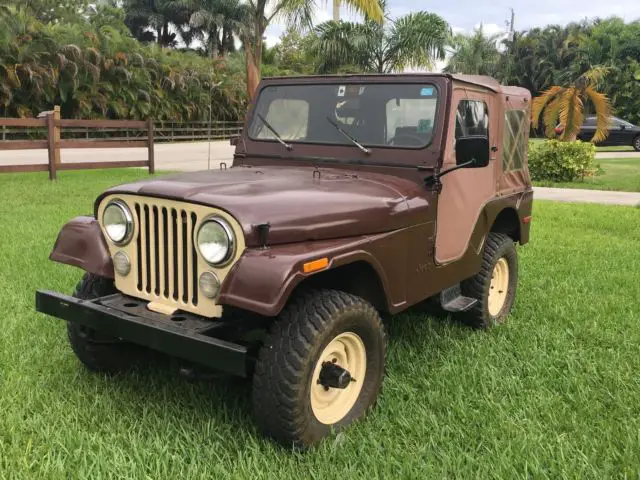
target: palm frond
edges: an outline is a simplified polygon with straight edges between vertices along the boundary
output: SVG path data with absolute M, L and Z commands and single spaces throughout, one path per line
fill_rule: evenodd
M 574 140 L 578 133 L 584 118 L 583 109 L 584 111 L 584 105 L 578 89 L 574 87 L 568 87 L 563 93 L 560 99 L 560 121 L 563 126 L 563 131 L 561 137 L 562 140 Z
M 545 130 L 545 136 L 549 138 L 553 137 L 555 131 L 555 127 L 559 121 L 560 110 L 561 104 L 560 98 L 561 97 L 557 96 L 548 103 L 544 109 L 543 114 L 543 123 Z
M 594 106 L 597 120 L 596 131 L 592 139 L 592 143 L 597 143 L 602 141 L 608 137 L 611 118 L 611 105 L 607 96 L 594 90 L 591 86 L 585 89 L 585 94 Z
M 546 105 L 564 92 L 565 88 L 558 86 L 554 86 L 543 92 L 540 96 L 533 99 L 532 104 L 532 124 L 537 128 L 539 121 L 540 115 L 544 109 Z

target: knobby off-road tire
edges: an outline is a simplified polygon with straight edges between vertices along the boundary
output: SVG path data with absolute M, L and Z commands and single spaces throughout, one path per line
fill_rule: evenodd
M 513 240 L 505 234 L 491 232 L 488 236 L 484 249 L 482 265 L 479 273 L 460 284 L 464 295 L 478 300 L 475 306 L 469 311 L 464 314 L 464 320 L 471 325 L 478 328 L 488 328 L 503 323 L 511 311 L 515 298 L 518 281 L 518 256 Z
M 264 433 L 287 447 L 309 447 L 333 431 L 342 429 L 366 413 L 375 402 L 380 391 L 385 369 L 386 338 L 381 318 L 372 305 L 358 297 L 338 291 L 319 290 L 304 293 L 289 304 L 270 328 L 260 352 L 253 379 L 253 408 L 257 424 Z M 326 388 L 319 383 L 319 373 L 324 363 L 331 361 L 350 371 L 354 379 L 345 389 Z
M 129 343 L 122 342 L 117 339 L 103 335 L 90 328 L 70 322 L 67 326 L 68 339 L 73 351 L 80 361 L 91 371 L 114 374 L 123 371 L 131 367 L 141 356 L 142 348 Z M 88 273 L 86 273 L 76 287 L 73 296 L 80 299 L 89 300 L 116 293 L 113 280 Z

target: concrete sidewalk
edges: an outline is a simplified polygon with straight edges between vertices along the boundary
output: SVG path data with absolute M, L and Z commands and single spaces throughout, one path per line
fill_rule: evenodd
M 579 202 L 620 205 L 629 205 L 631 206 L 640 205 L 640 193 L 630 192 L 604 191 L 595 190 L 534 187 L 534 198 L 542 200 L 550 200 L 566 202 Z

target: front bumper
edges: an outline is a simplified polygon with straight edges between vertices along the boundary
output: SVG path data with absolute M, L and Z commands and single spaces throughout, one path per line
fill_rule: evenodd
M 110 336 L 148 347 L 155 350 L 218 370 L 243 377 L 247 376 L 249 369 L 248 347 L 213 336 L 219 331 L 223 331 L 225 324 L 184 312 L 180 312 L 171 316 L 148 311 L 145 302 L 120 294 L 111 295 L 93 300 L 83 300 L 55 292 L 38 290 L 36 294 L 36 310 L 42 313 L 85 326 Z

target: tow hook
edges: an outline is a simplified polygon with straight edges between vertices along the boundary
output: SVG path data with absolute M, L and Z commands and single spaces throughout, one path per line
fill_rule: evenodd
M 350 382 L 355 381 L 351 376 L 350 372 L 335 363 L 329 362 L 324 362 L 319 375 L 318 384 L 320 384 L 327 390 L 330 388 L 346 389 Z

